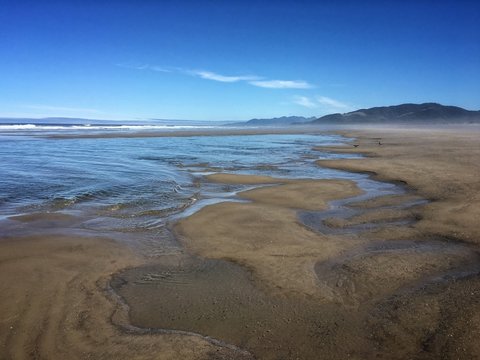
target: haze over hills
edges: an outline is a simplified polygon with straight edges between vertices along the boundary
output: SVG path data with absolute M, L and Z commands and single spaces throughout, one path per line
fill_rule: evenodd
M 360 109 L 355 111 L 342 114 L 339 113 L 327 115 L 310 122 L 310 124 L 322 124 L 326 123 L 330 124 L 335 123 L 339 124 L 360 123 L 422 123 L 451 123 L 480 122 L 480 111 L 472 111 L 454 106 L 447 106 L 436 103 L 425 103 L 421 104 L 403 104 L 394 106 L 376 107 L 365 109 Z
M 259 119 L 255 118 L 244 122 L 238 122 L 230 124 L 232 126 L 283 126 L 290 125 L 307 123 L 311 122 L 317 118 L 315 117 L 310 117 L 308 118 L 300 116 L 285 116 L 281 117 L 263 119 Z
M 261 119 L 255 118 L 247 121 L 239 122 L 228 121 L 186 120 L 160 119 L 126 120 L 106 120 L 79 118 L 59 117 L 37 118 L 0 118 L 0 124 L 31 124 L 54 125 L 62 124 L 70 125 L 155 125 L 176 126 L 180 125 L 193 126 L 206 126 L 215 124 L 215 126 L 245 126 L 249 127 L 316 125 L 326 124 L 330 125 L 341 124 L 365 124 L 369 123 L 382 124 L 414 123 L 427 124 L 480 123 L 480 111 L 473 111 L 455 106 L 447 106 L 436 103 L 424 103 L 422 104 L 404 104 L 392 106 L 375 107 L 366 109 L 361 109 L 343 114 L 339 113 L 331 114 L 320 117 L 287 116 Z
M 480 111 L 472 111 L 454 106 L 447 106 L 436 103 L 424 103 L 422 104 L 404 104 L 392 106 L 376 107 L 365 109 L 361 109 L 343 114 L 339 113 L 326 115 L 319 118 L 307 118 L 299 116 L 289 116 L 267 119 L 254 119 L 244 122 L 239 122 L 231 124 L 237 126 L 278 126 L 301 125 L 338 124 L 379 123 L 385 124 L 394 123 L 422 123 L 439 124 L 480 122 Z

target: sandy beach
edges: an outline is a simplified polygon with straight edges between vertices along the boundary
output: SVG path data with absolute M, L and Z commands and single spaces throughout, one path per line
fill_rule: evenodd
M 212 204 L 170 226 L 186 251 L 156 259 L 146 259 L 127 246 L 108 239 L 76 236 L 53 236 L 3 237 L 0 241 L 0 359 L 52 358 L 91 359 L 369 359 L 480 359 L 480 280 L 480 228 L 477 223 L 480 216 L 480 143 L 477 132 L 434 130 L 402 130 L 384 128 L 341 132 L 355 140 L 347 145 L 320 149 L 340 153 L 362 153 L 363 159 L 317 160 L 317 166 L 368 173 L 376 179 L 399 184 L 406 189 L 406 193 L 361 200 L 362 192 L 354 182 L 346 180 L 283 179 L 222 173 L 207 175 L 202 181 L 228 185 L 263 185 L 238 194 L 238 201 Z M 333 202 L 349 198 L 336 213 L 322 217 Z M 342 209 L 354 209 L 353 216 L 342 216 Z M 21 219 L 26 227 L 31 220 L 28 216 Z

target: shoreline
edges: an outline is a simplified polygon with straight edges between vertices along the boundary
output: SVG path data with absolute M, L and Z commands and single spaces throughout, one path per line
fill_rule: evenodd
M 383 181 L 404 180 L 410 188 L 405 196 L 358 200 L 359 216 L 337 223 L 330 221 L 329 226 L 340 229 L 365 223 L 383 221 L 383 227 L 349 234 L 323 234 L 307 228 L 298 216 L 298 211 L 325 212 L 328 205 L 360 194 L 351 183 L 331 180 L 295 180 L 221 174 L 207 176 L 207 180 L 227 184 L 269 184 L 239 193 L 248 203 L 227 202 L 211 205 L 178 222 L 175 227 L 189 251 L 183 255 L 166 257 L 160 262 L 138 258 L 130 249 L 109 240 L 52 236 L 0 241 L 4 254 L 1 262 L 4 292 L 15 288 L 15 296 L 1 298 L 0 333 L 6 340 L 1 345 L 12 358 L 27 354 L 49 354 L 61 348 L 65 356 L 80 358 L 77 351 L 93 354 L 100 352 L 114 358 L 129 358 L 142 354 L 169 359 L 223 358 L 246 359 L 252 356 L 229 346 L 218 346 L 224 342 L 252 352 L 256 358 L 272 359 L 281 355 L 315 359 L 319 352 L 333 359 L 394 355 L 399 359 L 411 357 L 419 351 L 418 344 L 429 340 L 421 352 L 423 358 L 435 358 L 440 350 L 451 355 L 467 357 L 480 354 L 475 338 L 480 334 L 479 304 L 480 286 L 475 265 L 480 259 L 475 222 L 453 215 L 461 205 L 463 214 L 475 218 L 476 178 L 461 170 L 466 167 L 476 174 L 480 165 L 471 169 L 480 152 L 475 135 L 455 132 L 446 140 L 435 134 L 427 138 L 411 131 L 394 134 L 387 130 L 342 132 L 357 139 L 359 146 L 327 147 L 331 151 L 365 153 L 363 159 L 319 160 L 320 165 L 350 171 L 370 172 Z M 109 318 L 134 323 L 141 318 L 153 328 L 168 314 L 171 327 L 181 325 L 185 334 L 130 334 L 106 322 Z M 117 293 L 124 291 L 130 307 L 129 314 L 107 299 L 104 292 L 111 284 Z M 33 300 L 33 310 L 23 307 L 21 319 L 9 325 L 11 314 L 17 312 L 11 302 L 24 296 Z M 432 202 L 388 213 L 383 209 L 419 196 Z M 390 218 L 414 216 L 414 224 L 393 226 Z M 445 164 L 451 164 L 459 174 L 452 180 L 446 180 Z M 33 266 L 41 276 L 37 281 L 28 278 L 28 269 Z M 104 336 L 102 343 L 88 337 L 99 329 Z M 194 315 L 203 319 L 194 321 L 181 311 L 190 312 L 195 305 Z M 25 281 L 7 275 L 26 272 Z M 64 291 L 65 276 L 69 278 L 70 294 Z M 95 266 L 84 275 L 81 270 L 93 262 Z M 59 304 L 64 310 L 60 315 L 51 309 Z M 159 290 L 162 294 L 163 310 L 158 309 Z M 70 333 L 63 343 L 58 343 L 64 331 Z M 472 245 L 445 241 L 449 237 Z M 200 335 L 189 336 L 187 332 L 197 329 Z M 219 343 L 207 341 L 211 336 Z M 382 146 L 375 143 L 381 136 Z M 46 331 L 40 327 L 47 322 Z
M 470 131 L 480 132 L 480 124 L 472 123 L 474 124 L 449 124 L 437 125 L 434 129 L 431 125 L 425 124 L 426 125 L 419 124 L 415 125 L 410 129 L 404 127 L 410 125 L 395 124 L 377 125 L 373 124 L 354 125 L 356 124 L 346 125 L 325 124 L 314 126 L 304 126 L 276 127 L 236 128 L 234 129 L 226 127 L 221 129 L 193 130 L 154 131 L 142 132 L 112 132 L 108 133 L 102 132 L 90 134 L 86 133 L 82 134 L 52 134 L 48 135 L 34 134 L 36 136 L 52 139 L 82 139 L 89 138 L 93 139 L 112 138 L 134 138 L 177 137 L 208 136 L 233 136 L 266 135 L 311 134 L 330 133 L 340 134 L 342 133 L 347 134 L 351 131 L 383 131 L 388 132 L 395 131 L 418 132 L 429 132 L 433 131 L 451 133 Z

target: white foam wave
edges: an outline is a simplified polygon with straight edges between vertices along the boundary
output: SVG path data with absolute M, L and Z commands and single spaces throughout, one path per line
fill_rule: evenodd
M 217 128 L 220 126 L 215 126 L 201 125 L 197 126 L 191 125 L 92 125 L 88 124 L 84 125 L 50 125 L 28 124 L 0 124 L 0 131 L 19 131 L 17 130 L 37 131 L 76 130 L 92 131 L 105 130 L 168 130 L 191 129 L 206 129 Z
M 36 127 L 36 125 L 32 124 L 18 124 L 14 125 L 0 125 L 0 130 L 22 130 L 35 129 Z

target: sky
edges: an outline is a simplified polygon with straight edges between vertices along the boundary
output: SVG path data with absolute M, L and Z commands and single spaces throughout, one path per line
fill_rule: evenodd
M 94 119 L 140 119 L 241 120 L 295 115 L 311 117 L 363 108 L 404 103 L 436 102 L 475 110 L 480 109 L 480 1 L 376 1 L 280 1 L 160 1 L 146 0 L 8 1 L 0 0 L 0 117 L 78 117 Z

